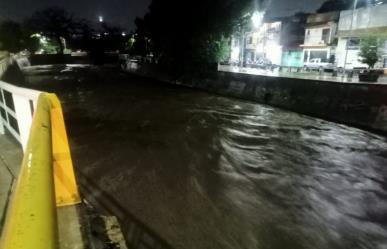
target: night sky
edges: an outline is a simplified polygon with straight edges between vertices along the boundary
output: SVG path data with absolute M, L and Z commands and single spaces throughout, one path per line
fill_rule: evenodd
M 86 18 L 90 20 L 97 20 L 98 15 L 103 15 L 106 22 L 107 21 L 131 30 L 135 27 L 133 22 L 136 16 L 143 16 L 151 0 L 0 0 L 0 19 L 9 19 L 20 20 L 28 16 L 36 10 L 51 6 L 58 6 L 63 7 L 77 15 L 77 16 Z M 298 11 L 313 11 L 319 7 L 324 0 L 269 0 L 267 6 L 269 17 L 286 16 Z

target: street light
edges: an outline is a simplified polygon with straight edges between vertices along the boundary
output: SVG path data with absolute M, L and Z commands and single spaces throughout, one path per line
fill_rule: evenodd
M 259 28 L 261 26 L 263 19 L 263 12 L 255 11 L 254 12 L 251 18 L 253 25 L 255 28 Z
M 262 25 L 264 14 L 264 12 L 261 12 L 257 10 L 255 10 L 252 15 L 251 17 L 251 21 L 253 25 L 253 27 L 257 29 Z M 242 24 L 241 32 L 242 38 L 242 43 L 240 47 L 240 53 L 241 57 L 240 61 L 240 65 L 242 68 L 244 64 L 245 54 L 245 46 L 246 41 L 245 37 L 247 32 L 246 31 Z

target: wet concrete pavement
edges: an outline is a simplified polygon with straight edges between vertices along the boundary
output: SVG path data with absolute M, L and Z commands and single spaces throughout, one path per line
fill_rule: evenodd
M 331 82 L 344 83 L 350 83 L 373 84 L 387 84 L 387 75 L 380 75 L 377 82 L 363 82 L 359 80 L 359 76 L 356 74 L 349 78 L 347 74 L 339 73 L 338 76 L 333 76 L 331 72 L 306 71 L 302 69 L 300 72 L 296 72 L 298 68 L 292 68 L 290 73 L 290 68 L 284 68 L 282 72 L 277 68 L 272 71 L 263 69 L 243 67 L 224 65 L 219 65 L 218 68 L 219 71 L 236 73 L 257 75 L 264 76 L 277 77 L 294 78 L 312 80 L 318 80 Z
M 212 95 L 200 91 L 161 83 L 124 74 L 112 68 L 54 66 L 28 68 L 26 72 L 29 87 L 57 93 L 62 101 L 77 175 L 85 175 L 112 198 L 124 210 L 138 219 L 176 249 L 213 248 L 264 248 L 273 249 L 330 248 L 366 248 L 387 249 L 387 138 L 372 133 L 254 103 Z
M 15 139 L 8 133 L 4 135 L 0 134 L 0 232 L 1 230 L 5 219 L 6 209 L 8 206 L 12 187 L 15 182 L 17 176 L 19 172 L 20 165 L 22 160 L 23 153 L 21 147 Z

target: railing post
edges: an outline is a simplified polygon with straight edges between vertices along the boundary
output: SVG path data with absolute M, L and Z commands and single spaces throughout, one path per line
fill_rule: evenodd
M 30 128 L 32 121 L 32 116 L 30 104 L 28 99 L 22 97 L 17 95 L 13 95 L 13 98 L 15 107 L 16 119 L 18 123 L 20 138 L 23 149 L 25 151 L 27 145 L 30 129 Z
M 0 135 L 4 135 L 5 133 L 5 127 L 4 123 L 3 118 L 1 115 L 1 112 L 0 115 Z M 5 102 L 3 94 L 3 91 L 0 87 L 0 99 L 1 99 Z M 1 67 L 1 62 L 0 65 Z M 4 111 L 5 113 L 5 110 Z
M 0 116 L 0 135 L 4 135 L 5 134 L 5 130 L 2 118 Z

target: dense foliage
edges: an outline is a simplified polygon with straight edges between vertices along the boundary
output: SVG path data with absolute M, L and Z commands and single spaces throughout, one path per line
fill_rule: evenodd
M 18 23 L 10 20 L 6 20 L 0 23 L 0 50 L 5 50 L 11 52 L 18 52 L 24 49 L 27 49 L 33 51 L 37 49 L 39 43 L 37 39 L 29 36 L 22 26 Z
M 207 69 L 213 64 L 223 59 L 227 53 L 229 39 L 234 29 L 240 22 L 242 18 L 250 13 L 254 10 L 253 1 L 249 0 L 189 0 L 185 1 L 177 0 L 153 0 L 149 8 L 149 12 L 141 19 L 136 19 L 137 31 L 137 35 L 136 42 L 143 45 L 136 45 L 140 48 L 152 51 L 156 59 L 163 65 L 174 72 L 178 73 L 190 71 L 199 71 Z
M 373 68 L 376 63 L 380 58 L 379 46 L 380 42 L 380 38 L 374 37 L 368 37 L 362 39 L 360 45 L 360 51 L 359 55 L 361 58 L 361 62 L 366 64 L 371 68 Z
M 77 26 L 76 22 L 71 14 L 63 9 L 54 7 L 39 11 L 35 13 L 26 21 L 26 25 L 29 31 L 33 33 L 38 33 L 43 35 L 53 40 L 58 44 L 59 48 L 58 53 L 63 54 L 64 49 L 64 45 L 61 38 L 67 39 L 71 38 L 71 34 L 75 33 Z
M 105 22 L 94 25 L 86 20 L 75 17 L 70 13 L 63 9 L 56 7 L 45 8 L 34 13 L 22 23 L 6 20 L 0 23 L 0 50 L 5 50 L 11 52 L 18 52 L 26 49 L 32 52 L 39 50 L 42 53 L 57 54 L 55 53 L 63 54 L 65 49 L 68 48 L 67 52 L 74 50 L 81 50 L 90 52 L 94 54 L 103 54 L 103 52 L 110 51 L 124 50 L 130 38 L 122 34 L 122 29 L 109 24 Z

